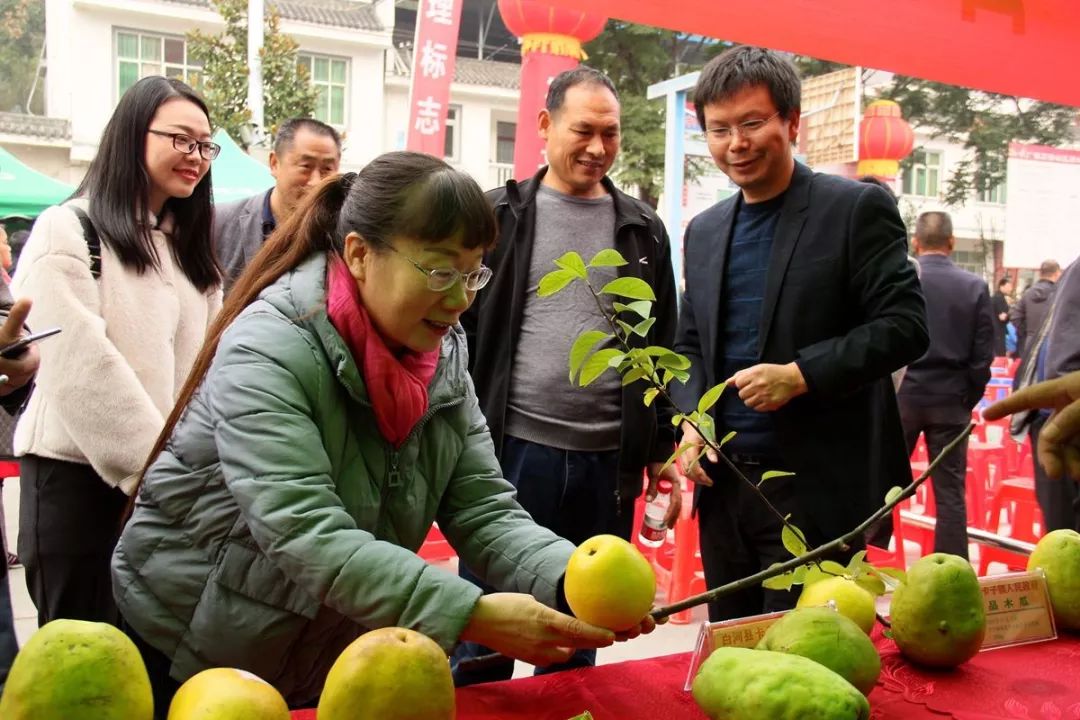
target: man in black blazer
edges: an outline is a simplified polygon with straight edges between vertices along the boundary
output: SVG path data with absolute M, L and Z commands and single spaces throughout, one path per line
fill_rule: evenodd
M 921 282 L 926 301 L 930 343 L 927 353 L 909 366 L 898 396 L 907 449 L 912 452 L 920 434 L 924 434 L 930 456 L 935 457 L 971 420 L 971 410 L 983 396 L 993 358 L 994 318 L 988 288 L 984 280 L 956 266 L 950 258 L 955 245 L 951 220 L 948 214 L 939 211 L 923 212 L 917 219 L 913 243 L 921 269 Z M 967 440 L 944 459 L 932 475 L 937 517 L 934 550 L 968 557 L 965 487 L 967 464 Z
M 882 188 L 813 172 L 792 158 L 800 116 L 800 81 L 790 61 L 768 50 L 741 45 L 712 60 L 703 70 L 695 90 L 696 110 L 714 160 L 742 191 L 693 218 L 685 235 L 685 287 L 675 349 L 692 359 L 691 381 L 672 390 L 677 404 L 688 412 L 707 389 L 726 380 L 729 386 L 713 410 L 720 438 L 733 429 L 738 434 L 723 448 L 736 469 L 756 484 L 767 470 L 787 470 L 796 475 L 765 480 L 761 488 L 774 506 L 804 532 L 811 547 L 851 530 L 883 503 L 888 487 L 910 483 L 910 471 L 890 373 L 922 355 L 928 345 L 925 310 L 915 271 L 907 259 L 905 229 L 894 202 Z M 712 588 L 751 574 L 790 556 L 781 543 L 781 520 L 709 450 L 709 459 L 689 473 L 699 486 L 701 550 L 707 584 Z M 710 618 L 716 620 L 791 607 L 797 594 L 753 588 L 710 604 Z M 701 438 L 686 424 L 683 439 L 700 447 Z M 696 447 L 684 454 L 683 465 L 698 455 Z

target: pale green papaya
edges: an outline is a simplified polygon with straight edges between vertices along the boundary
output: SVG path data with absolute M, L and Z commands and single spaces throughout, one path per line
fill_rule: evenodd
M 794 609 L 772 625 L 758 644 L 756 649 L 774 651 L 797 655 L 813 660 L 832 670 L 847 680 L 867 696 L 875 685 L 881 670 L 880 656 L 870 639 L 854 621 L 831 609 L 820 606 Z
M 693 682 L 692 693 L 697 704 L 711 720 L 868 720 L 870 713 L 869 703 L 864 695 L 844 678 L 820 664 L 804 657 L 771 651 L 740 648 L 721 648 L 714 651 L 701 666 Z

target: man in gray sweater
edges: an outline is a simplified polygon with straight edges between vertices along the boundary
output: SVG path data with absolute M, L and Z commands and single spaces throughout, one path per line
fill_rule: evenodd
M 227 295 L 236 280 L 272 231 L 294 211 L 308 190 L 339 171 L 341 155 L 341 138 L 334 128 L 313 118 L 294 118 L 283 122 L 275 136 L 274 148 L 269 157 L 270 170 L 275 179 L 275 186 L 249 198 L 220 206 L 215 210 L 214 237 L 216 250 L 224 271 L 224 290 Z

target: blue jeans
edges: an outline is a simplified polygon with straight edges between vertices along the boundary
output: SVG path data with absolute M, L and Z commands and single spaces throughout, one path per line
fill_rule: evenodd
M 623 498 L 621 508 L 615 499 L 618 482 L 618 451 L 587 452 L 561 450 L 506 435 L 500 464 L 507 480 L 517 488 L 517 500 L 537 523 L 576 544 L 598 534 L 614 534 L 629 540 L 633 522 L 633 498 Z M 477 643 L 463 642 L 455 650 L 451 659 L 455 683 L 459 687 L 478 683 L 509 679 L 513 673 L 513 660 L 508 658 L 503 662 L 477 670 L 458 670 L 459 663 L 496 652 Z M 596 650 L 578 650 L 567 662 L 536 669 L 536 675 L 595 664 Z M 495 591 L 461 564 L 459 574 L 488 592 Z
M 15 631 L 13 612 L 10 593 L 9 572 L 5 558 L 0 558 L 0 563 L 3 567 L 0 571 L 0 693 L 1 693 L 18 649 Z

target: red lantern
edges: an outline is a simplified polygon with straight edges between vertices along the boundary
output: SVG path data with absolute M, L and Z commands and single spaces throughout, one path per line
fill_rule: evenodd
M 521 39 L 522 64 L 518 116 L 514 157 L 514 177 L 524 179 L 533 175 L 545 161 L 542 141 L 537 132 L 537 118 L 544 105 L 549 84 L 556 75 L 577 66 L 580 61 L 586 59 L 582 44 L 596 37 L 604 28 L 607 18 L 577 11 L 554 7 L 539 0 L 497 0 L 500 13 L 508 29 Z
M 898 171 L 899 161 L 910 153 L 914 144 L 914 133 L 908 122 L 903 119 L 900 106 L 892 100 L 878 100 L 868 104 L 859 128 L 859 161 L 857 171 L 859 175 L 870 175 L 889 180 L 894 179 Z

